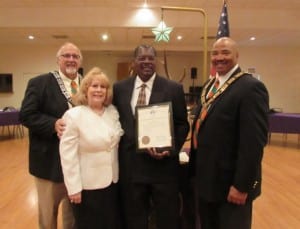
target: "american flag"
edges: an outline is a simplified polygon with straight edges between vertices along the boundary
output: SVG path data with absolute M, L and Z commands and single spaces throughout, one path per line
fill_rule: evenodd
M 216 38 L 216 40 L 222 37 L 228 37 L 230 36 L 229 29 L 228 16 L 227 11 L 227 7 L 226 0 L 224 0 L 224 1 L 221 13 L 219 20 L 219 24 L 217 33 Z M 214 78 L 216 75 L 216 71 L 211 65 L 210 74 L 209 78 Z
M 226 1 L 224 1 L 223 6 L 220 17 L 219 22 L 218 33 L 217 31 L 216 39 L 223 37 L 229 37 L 230 35 L 229 28 L 228 17 L 227 10 L 227 6 Z

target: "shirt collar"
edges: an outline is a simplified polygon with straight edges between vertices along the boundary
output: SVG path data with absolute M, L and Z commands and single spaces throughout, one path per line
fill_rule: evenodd
M 154 73 L 150 78 L 149 80 L 145 82 L 141 80 L 142 79 L 138 76 L 136 77 L 135 84 L 135 89 L 136 89 L 140 88 L 142 84 L 146 84 L 147 85 L 147 89 L 148 87 L 151 91 L 156 75 L 156 73 Z
M 220 85 L 223 85 L 225 81 L 229 79 L 228 78 L 234 73 L 232 72 L 235 72 L 238 67 L 239 67 L 237 63 L 229 72 L 224 75 L 220 75 L 217 73 L 216 72 L 216 76 L 219 80 L 220 82 Z
M 59 74 L 64 82 L 67 82 L 72 83 L 70 82 L 74 80 L 72 80 L 63 74 L 61 70 L 59 70 Z M 79 78 L 77 73 L 76 79 L 75 77 L 74 81 L 78 84 L 78 78 Z

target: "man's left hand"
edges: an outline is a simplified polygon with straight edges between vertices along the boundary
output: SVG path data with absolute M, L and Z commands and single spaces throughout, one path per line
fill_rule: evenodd
M 170 155 L 170 151 L 163 151 L 161 152 L 157 150 L 159 149 L 155 148 L 148 148 L 147 151 L 150 156 L 154 158 L 159 160 L 160 159 L 164 159 L 162 158 L 169 157 Z
M 247 200 L 248 193 L 241 192 L 238 190 L 233 186 L 231 186 L 229 192 L 228 196 L 227 197 L 228 202 L 239 205 L 244 205 L 246 202 L 246 198 Z

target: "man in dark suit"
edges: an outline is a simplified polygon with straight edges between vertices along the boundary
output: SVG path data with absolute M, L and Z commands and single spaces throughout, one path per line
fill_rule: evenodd
M 195 175 L 196 190 L 199 199 L 198 206 L 201 225 L 201 229 L 230 229 L 234 228 L 243 229 L 251 228 L 252 202 L 261 193 L 261 163 L 263 155 L 263 149 L 267 142 L 268 124 L 267 114 L 269 109 L 269 102 L 268 93 L 263 83 L 258 80 L 251 75 L 242 71 L 238 65 L 238 52 L 236 43 L 230 38 L 219 38 L 214 44 L 211 53 L 211 62 L 217 73 L 216 77 L 210 80 L 204 85 L 201 97 L 201 103 L 198 107 L 192 130 L 193 136 L 190 162 L 191 170 Z M 215 92 L 215 85 L 218 80 L 219 84 Z M 210 91 L 214 92 L 209 99 Z
M 72 106 L 71 93 L 75 93 L 76 87 L 79 83 L 81 76 L 77 73 L 82 61 L 82 56 L 78 47 L 71 43 L 66 43 L 57 51 L 57 62 L 60 70 L 40 75 L 31 79 L 28 84 L 22 104 L 20 112 L 20 120 L 29 130 L 29 172 L 34 176 L 37 189 L 38 199 L 39 221 L 39 228 L 44 229 L 53 229 L 57 228 L 57 216 L 59 204 L 62 203 L 63 221 L 64 229 L 75 228 L 74 219 L 64 183 L 59 153 L 59 138 L 64 130 L 65 124 L 61 118 L 65 111 Z M 76 85 L 72 90 L 71 84 Z
M 123 225 L 128 229 L 148 229 L 148 220 L 151 203 L 153 203 L 157 228 L 162 229 L 168 228 L 173 229 L 178 228 L 179 222 L 178 181 L 179 157 L 179 153 L 188 133 L 189 129 L 185 99 L 182 85 L 156 74 L 155 64 L 156 52 L 152 46 L 142 45 L 136 48 L 134 54 L 135 58 L 134 63 L 136 75 L 114 84 L 113 91 L 113 103 L 118 109 L 120 116 L 120 121 L 125 133 L 120 142 L 119 149 L 120 179 L 119 179 L 121 195 Z M 174 150 L 161 150 L 158 148 L 150 148 L 141 152 L 137 152 L 136 139 L 136 132 L 135 107 L 138 99 L 138 95 L 142 87 L 142 84 L 146 84 L 145 92 L 146 94 L 146 105 L 167 102 L 171 102 L 172 106 L 173 114 L 172 120 L 174 125 Z

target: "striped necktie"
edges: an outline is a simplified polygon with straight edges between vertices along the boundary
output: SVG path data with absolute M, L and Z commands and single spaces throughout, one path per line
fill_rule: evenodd
M 77 92 L 78 87 L 77 83 L 73 80 L 71 82 L 71 92 L 72 96 L 76 94 Z
M 142 84 L 140 87 L 140 89 L 137 101 L 136 106 L 145 105 L 146 105 L 146 98 L 145 89 L 147 85 L 146 84 Z
M 195 122 L 195 127 L 193 135 L 193 144 L 194 148 L 197 148 L 198 144 L 198 135 L 200 127 L 200 126 L 202 122 L 205 118 L 207 114 L 208 110 L 208 107 L 206 106 L 202 106 L 201 111 L 198 118 L 197 119 L 196 124 Z M 218 80 L 216 77 L 216 79 L 213 86 L 206 96 L 206 100 L 209 100 L 217 91 L 220 84 L 219 78 Z

